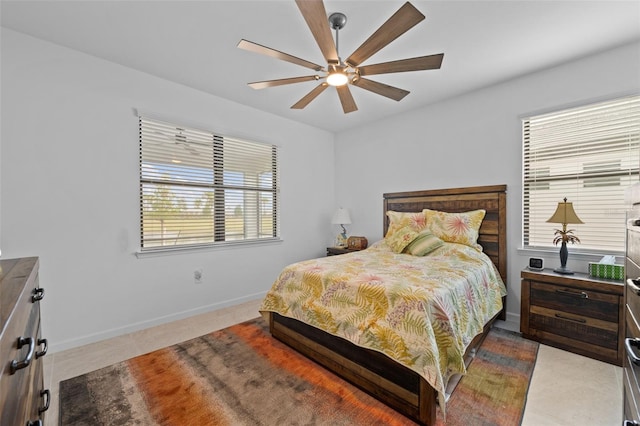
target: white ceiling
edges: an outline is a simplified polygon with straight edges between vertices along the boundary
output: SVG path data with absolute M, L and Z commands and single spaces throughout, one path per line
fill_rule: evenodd
M 264 111 L 334 132 L 358 126 L 506 80 L 640 39 L 640 1 L 536 1 L 514 0 L 490 1 L 411 1 L 427 18 L 371 58 L 362 65 L 445 52 L 442 69 L 374 76 L 370 79 L 411 91 L 400 103 L 352 86 L 352 93 L 360 110 L 344 115 L 335 90 L 330 87 L 303 110 L 290 110 L 291 106 L 318 84 L 314 81 L 258 90 L 247 87 L 248 82 L 314 74 L 310 69 L 236 48 L 243 38 L 323 65 L 322 55 L 294 1 L 94 1 L 23 1 L 1 0 L 1 26 L 37 37 Z M 402 5 L 404 1 L 362 1 L 326 0 L 326 13 L 341 12 L 347 15 L 347 25 L 340 33 L 339 53 L 344 59 L 350 54 Z

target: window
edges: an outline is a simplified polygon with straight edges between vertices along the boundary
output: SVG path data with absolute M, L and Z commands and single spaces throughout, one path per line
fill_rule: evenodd
M 189 128 L 139 116 L 140 158 L 140 185 L 141 251 L 146 251 L 227 244 L 231 242 L 278 239 L 278 193 L 277 146 L 231 138 L 206 131 Z
M 523 246 L 528 247 L 553 247 L 554 230 L 560 225 L 546 222 L 552 215 L 558 203 L 567 197 L 584 224 L 568 225 L 580 239 L 582 249 L 610 252 L 623 252 L 625 245 L 625 213 L 628 208 L 625 202 L 625 190 L 639 180 L 640 154 L 640 96 L 632 96 L 619 99 L 527 118 L 523 122 Z

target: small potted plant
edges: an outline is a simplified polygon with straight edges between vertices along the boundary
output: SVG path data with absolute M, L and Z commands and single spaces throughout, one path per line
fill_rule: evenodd
M 556 229 L 554 233 L 555 236 L 552 244 L 556 245 L 560 242 L 575 244 L 580 242 L 579 238 L 573 234 L 574 230 L 570 230 L 562 229 L 564 230 Z

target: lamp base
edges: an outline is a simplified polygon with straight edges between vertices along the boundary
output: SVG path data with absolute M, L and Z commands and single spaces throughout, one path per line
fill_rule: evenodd
M 565 267 L 561 267 L 554 269 L 554 272 L 561 274 L 569 275 L 574 273 L 573 271 Z

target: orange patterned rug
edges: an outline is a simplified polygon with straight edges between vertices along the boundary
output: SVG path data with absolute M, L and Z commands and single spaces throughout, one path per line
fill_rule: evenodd
M 262 318 L 252 320 L 61 382 L 60 387 L 60 425 L 176 425 L 411 425 L 415 423 L 271 337 Z M 521 338 L 518 334 L 495 328 L 489 334 L 447 404 L 446 424 L 438 410 L 437 425 L 520 425 L 530 379 L 536 360 L 538 343 Z

